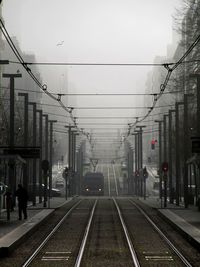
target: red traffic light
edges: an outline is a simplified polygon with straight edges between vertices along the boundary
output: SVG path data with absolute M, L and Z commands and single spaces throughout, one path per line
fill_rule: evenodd
M 163 162 L 162 165 L 162 170 L 163 172 L 167 172 L 168 170 L 168 162 Z
M 155 149 L 155 145 L 157 142 L 157 140 L 153 138 L 152 137 L 151 144 L 151 149 L 154 150 Z

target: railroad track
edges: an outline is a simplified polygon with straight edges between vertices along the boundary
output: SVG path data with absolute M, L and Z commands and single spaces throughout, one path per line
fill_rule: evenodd
M 88 198 L 87 200 L 83 200 L 75 205 L 71 209 L 50 234 L 22 266 L 60 266 L 70 266 L 80 267 L 93 266 L 97 267 L 102 266 L 112 267 L 121 266 L 152 266 L 171 266 L 184 266 L 193 267 L 156 226 L 140 207 L 131 200 L 127 198 L 99 198 L 98 200 L 94 198 Z
M 108 170 L 107 174 L 108 178 L 108 195 L 111 196 L 117 196 L 119 195 L 118 184 L 118 179 L 117 179 L 114 165 L 108 165 Z

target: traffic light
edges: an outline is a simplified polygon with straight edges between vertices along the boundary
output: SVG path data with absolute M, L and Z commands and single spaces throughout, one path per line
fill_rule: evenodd
M 155 149 L 155 145 L 157 142 L 158 141 L 153 138 L 151 141 L 151 149 L 154 150 Z

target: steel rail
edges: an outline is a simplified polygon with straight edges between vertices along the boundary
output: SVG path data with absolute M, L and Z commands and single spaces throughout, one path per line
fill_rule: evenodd
M 34 252 L 26 261 L 22 266 L 23 267 L 29 266 L 31 263 L 41 250 L 51 237 L 57 230 L 61 225 L 68 215 L 79 205 L 82 200 L 79 201 L 73 206 L 64 216 L 59 222 L 53 229 L 40 245 L 38 247 Z
M 74 267 L 78 267 L 80 266 L 84 251 L 85 247 L 89 232 L 91 224 L 93 217 L 97 202 L 97 201 L 96 199 L 92 209 L 88 223 L 85 231 L 84 235 L 79 251 Z
M 194 266 L 189 263 L 189 262 L 183 255 L 173 244 L 166 236 L 158 227 L 144 211 L 142 208 L 141 208 L 135 203 L 131 200 L 129 200 L 145 217 L 150 223 L 154 228 L 166 242 L 175 253 L 187 267 L 192 267 Z
M 113 170 L 115 185 L 116 195 L 118 196 L 119 195 L 117 182 L 115 168 L 113 164 L 112 165 Z
M 136 252 L 134 248 L 130 237 L 126 226 L 124 221 L 119 207 L 115 199 L 116 198 L 112 198 L 114 202 L 119 215 L 120 219 L 125 235 L 129 248 L 132 258 L 133 262 L 135 267 L 141 267 L 141 266 L 137 257 L 137 256 Z

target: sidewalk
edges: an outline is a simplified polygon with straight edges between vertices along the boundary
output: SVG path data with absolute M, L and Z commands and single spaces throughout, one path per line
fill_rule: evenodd
M 2 211 L 0 215 L 0 255 L 1 257 L 6 255 L 17 245 L 36 227 L 44 220 L 53 213 L 55 209 L 61 206 L 67 202 L 71 201 L 72 198 L 70 198 L 66 201 L 64 197 L 53 197 L 50 201 L 50 203 L 47 202 L 47 208 L 43 208 L 43 203 L 39 203 L 38 202 L 36 206 L 32 206 L 30 202 L 27 209 L 28 216 L 28 220 L 18 220 L 18 208 L 15 206 L 15 210 L 10 213 L 10 219 L 11 220 L 7 221 L 7 214 L 5 210 Z
M 167 207 L 165 208 L 161 208 L 161 202 L 159 198 L 157 197 L 149 197 L 145 199 L 139 198 L 140 201 L 148 205 L 153 208 L 157 209 L 158 213 L 163 217 L 168 220 L 169 223 L 171 224 L 195 246 L 199 249 L 200 249 L 200 212 L 199 212 L 197 207 L 192 205 L 191 205 L 186 209 L 182 206 L 177 206 L 174 204 L 167 203 Z

